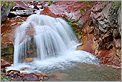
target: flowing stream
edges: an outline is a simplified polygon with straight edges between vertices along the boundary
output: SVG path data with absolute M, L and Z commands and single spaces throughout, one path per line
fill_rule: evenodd
M 9 70 L 13 69 L 18 70 L 20 70 L 24 72 L 49 72 L 58 69 L 65 69 L 65 67 L 69 67 L 76 63 L 77 62 L 94 64 L 98 64 L 98 59 L 93 55 L 85 51 L 79 50 L 77 50 L 77 46 L 81 44 L 82 43 L 79 43 L 71 28 L 67 23 L 66 21 L 61 18 L 55 18 L 45 15 L 34 14 L 30 16 L 29 16 L 25 22 L 24 22 L 18 27 L 17 28 L 15 32 L 14 52 L 14 62 L 12 66 L 7 68 Z M 30 62 L 24 61 L 29 58 L 33 61 Z M 25 68 L 25 70 L 22 70 L 22 68 Z

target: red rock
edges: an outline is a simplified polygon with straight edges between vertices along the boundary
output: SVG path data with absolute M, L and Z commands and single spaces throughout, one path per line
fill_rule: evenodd
M 98 58 L 102 58 L 109 54 L 111 52 L 108 50 L 100 50 L 97 55 Z
M 11 77 L 12 79 L 10 80 L 15 81 L 34 81 L 47 80 L 48 79 L 48 75 L 47 74 L 35 73 L 23 74 L 25 73 L 20 73 L 20 71 L 16 70 L 8 70 L 10 71 L 6 71 L 6 75 Z M 25 67 L 25 69 L 26 69 L 26 68 Z
M 48 7 L 45 7 L 43 11 L 40 13 L 42 14 L 54 17 L 58 17 L 60 16 L 53 14 L 55 13 L 52 13 Z
M 81 42 L 84 44 L 78 49 L 84 50 L 93 54 L 95 54 L 95 50 L 97 45 L 98 44 L 94 42 L 94 36 L 92 34 L 88 34 L 90 35 L 83 36 Z
M 14 40 L 14 36 L 13 38 L 15 31 L 15 29 L 20 25 L 20 21 L 24 21 L 27 17 L 14 17 L 16 18 L 11 18 L 8 20 L 3 24 L 2 23 L 1 32 L 2 36 L 1 34 L 2 39 L 1 43 L 3 44 L 1 45 L 11 44 L 12 43 L 13 45 Z M 12 26 L 11 27 L 11 25 L 12 25 Z
M 9 76 L 14 77 L 14 78 L 19 76 L 20 75 L 20 71 L 16 70 L 8 70 L 10 71 L 6 71 L 6 75 Z
M 121 66 L 120 63 L 121 62 L 119 58 L 119 56 L 118 58 L 114 49 L 110 50 L 101 50 L 99 51 L 97 56 L 100 60 L 101 61 L 100 64 L 104 64 L 113 65 L 116 67 L 116 66 L 119 67 Z
M 45 80 L 49 79 L 47 74 L 35 73 L 36 77 L 37 75 L 40 80 Z
M 40 80 L 35 74 L 31 73 L 32 74 L 25 74 L 24 73 L 23 80 L 28 81 L 40 81 Z
M 66 2 L 62 1 L 58 1 L 53 4 L 50 5 L 52 6 L 46 7 L 45 6 L 44 11 L 41 12 L 41 14 L 45 14 L 53 17 L 60 17 L 71 18 L 77 20 L 81 20 L 79 21 L 82 25 L 83 24 L 89 19 L 90 15 L 90 7 L 91 9 L 94 4 L 93 2 L 90 2 L 89 6 L 84 2 L 70 1 L 64 1 Z M 86 11 L 84 15 L 82 15 L 82 13 L 80 11 L 81 7 L 82 9 L 86 9 Z
M 11 64 L 3 59 L 1 59 L 1 68 L 4 68 L 10 66 Z

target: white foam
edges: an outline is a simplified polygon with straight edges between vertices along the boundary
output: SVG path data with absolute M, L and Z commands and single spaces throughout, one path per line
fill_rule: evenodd
M 85 51 L 78 50 L 76 51 L 71 51 L 63 52 L 65 53 L 57 57 L 53 57 L 43 60 L 34 59 L 33 62 L 29 63 L 18 63 L 18 65 L 14 65 L 10 67 L 7 68 L 7 70 L 20 70 L 20 71 L 25 73 L 40 72 L 44 72 L 48 73 L 46 72 L 51 72 L 58 69 L 62 69 L 62 70 L 67 68 L 68 67 L 72 66 L 73 64 L 78 62 L 83 63 L 94 64 L 98 64 L 98 59 L 93 55 Z M 25 67 L 29 69 L 21 70 L 23 68 L 25 68 Z

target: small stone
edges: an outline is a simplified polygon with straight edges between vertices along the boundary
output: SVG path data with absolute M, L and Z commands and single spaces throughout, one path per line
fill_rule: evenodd
M 16 21 L 15 23 L 13 23 L 9 26 L 13 26 L 17 24 Z
M 33 60 L 33 58 L 26 58 L 25 57 L 24 62 L 32 62 Z
M 39 79 L 42 80 L 48 80 L 49 79 L 47 74 L 36 73 L 35 75 L 38 76 Z
M 30 69 L 28 67 L 24 67 L 19 70 L 25 70 Z
M 39 79 L 35 74 L 31 73 L 29 74 L 24 74 L 23 79 L 23 80 L 28 81 L 41 81 Z
M 121 48 L 121 39 L 117 39 L 113 41 L 115 41 L 115 44 L 116 48 Z
M 8 70 L 10 71 L 6 71 L 6 74 L 7 76 L 16 77 L 20 75 L 20 71 L 16 70 Z

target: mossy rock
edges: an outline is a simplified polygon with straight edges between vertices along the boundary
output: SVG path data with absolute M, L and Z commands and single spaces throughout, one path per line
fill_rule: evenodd
M 1 53 L 2 57 L 4 55 L 9 55 L 13 54 L 14 50 L 14 48 L 13 44 L 9 44 L 5 47 L 2 47 L 1 49 Z
M 8 44 L 8 45 L 4 47 L 2 45 L 1 50 L 1 59 L 2 57 L 5 61 L 6 60 L 11 63 L 13 62 L 14 47 L 13 44 Z

